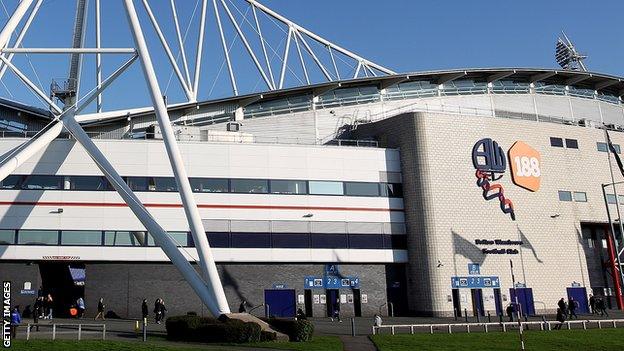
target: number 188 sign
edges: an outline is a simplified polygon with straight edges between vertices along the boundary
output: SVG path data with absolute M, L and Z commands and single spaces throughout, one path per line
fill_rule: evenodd
M 541 168 L 540 170 L 541 160 L 540 153 L 527 144 L 521 141 L 517 141 L 509 150 L 509 162 L 511 170 L 513 182 L 517 185 L 528 190 L 535 192 L 540 189 L 541 175 Z

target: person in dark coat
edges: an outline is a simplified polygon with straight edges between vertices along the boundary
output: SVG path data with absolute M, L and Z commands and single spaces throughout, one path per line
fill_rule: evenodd
M 564 298 L 561 298 L 558 302 L 558 307 L 565 315 L 567 312 L 567 307 Z
M 513 322 L 513 318 L 514 308 L 513 304 L 510 303 L 507 307 L 506 310 L 506 314 L 508 315 L 510 323 L 511 322 Z
M 142 317 L 145 323 L 147 323 L 147 321 L 149 314 L 148 308 L 147 299 L 144 299 L 142 303 L 142 308 L 141 306 L 142 312 Z
M 100 298 L 98 302 L 97 311 L 97 313 L 95 317 L 94 316 L 94 320 L 96 320 L 99 318 L 97 317 L 102 317 L 102 320 L 105 320 L 104 311 L 105 309 L 105 305 L 103 301 L 103 298 Z
M 302 308 L 298 308 L 297 310 L 296 317 L 297 320 L 306 320 L 307 318 Z
M 565 314 L 561 308 L 558 308 L 557 311 L 556 320 L 559 321 L 559 325 L 558 323 L 554 328 L 556 330 L 560 330 L 562 326 L 566 319 L 566 315 Z
M 592 295 L 590 293 L 589 297 L 589 301 L 590 309 L 591 314 L 596 314 L 596 298 Z
M 16 338 L 17 327 L 21 324 L 21 315 L 20 315 L 18 307 L 14 307 L 12 313 L 11 311 L 10 320 L 11 318 L 10 328 L 11 338 L 14 339 Z
M 599 298 L 596 303 L 597 308 L 597 312 L 601 313 L 600 314 L 600 316 L 608 316 L 608 314 L 606 308 L 606 303 L 604 299 L 604 297 L 600 298 Z
M 245 300 L 243 300 L 239 306 L 239 311 L 237 312 L 241 313 L 245 313 L 247 312 L 246 309 L 247 301 Z
M 575 312 L 577 307 L 577 302 L 572 298 L 574 297 L 570 297 L 568 304 L 568 308 L 570 320 L 573 317 L 577 319 L 578 319 L 578 317 Z

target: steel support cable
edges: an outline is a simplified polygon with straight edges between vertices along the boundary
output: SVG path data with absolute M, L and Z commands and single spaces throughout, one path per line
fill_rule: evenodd
M 185 32 L 183 38 L 182 43 L 185 44 L 190 28 L 196 14 L 196 12 L 200 3 L 200 0 L 197 0 L 194 8 L 189 22 L 185 30 Z M 172 67 L 169 78 L 164 91 L 164 95 L 166 95 L 172 79 L 174 74 L 173 69 Z M 181 56 L 181 50 L 178 50 L 178 52 L 175 59 L 177 63 Z

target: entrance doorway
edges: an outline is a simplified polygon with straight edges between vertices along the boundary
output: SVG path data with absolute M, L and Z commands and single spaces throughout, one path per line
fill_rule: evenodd
M 533 298 L 532 288 L 510 288 L 510 292 L 511 302 L 515 304 L 516 300 L 515 299 L 516 293 L 518 297 L 518 302 L 520 305 L 523 316 L 528 316 L 535 315 L 534 299 Z
M 294 317 L 296 310 L 296 297 L 294 289 L 272 289 L 270 290 L 265 290 L 264 294 L 265 296 L 265 305 L 268 305 L 269 317 Z
M 458 289 L 452 289 L 452 297 L 454 310 L 455 316 L 460 317 L 462 316 L 460 290 Z
M 305 313 L 306 317 L 313 317 L 313 303 L 312 290 L 308 289 L 307 289 L 305 290 L 304 291 L 304 297 Z
M 327 316 L 330 317 L 338 316 L 340 311 L 340 301 L 339 290 L 337 289 L 330 289 L 326 290 L 326 298 Z
M 493 288 L 495 303 L 496 315 L 499 316 L 503 315 L 503 307 L 502 303 L 501 292 L 499 288 L 495 288 L 494 290 Z
M 586 291 L 586 288 L 582 287 L 568 287 L 567 290 L 568 300 L 572 299 L 576 302 L 577 306 L 577 312 L 586 314 L 589 313 L 589 309 Z
M 484 316 L 485 314 L 484 309 L 483 298 L 482 289 L 471 289 L 471 293 L 473 310 L 473 316 Z
M 354 288 L 353 293 L 354 313 L 355 317 L 360 317 L 362 316 L 361 305 L 361 293 L 360 289 L 355 289 Z
M 81 263 L 42 262 L 39 266 L 42 282 L 42 291 L 44 296 L 51 295 L 53 300 L 52 308 L 54 317 L 70 317 L 69 310 L 71 306 L 76 304 L 77 299 L 84 296 L 84 286 L 86 275 L 85 265 Z

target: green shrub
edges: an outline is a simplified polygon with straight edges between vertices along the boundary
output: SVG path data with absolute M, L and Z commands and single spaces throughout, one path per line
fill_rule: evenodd
M 263 342 L 277 341 L 277 334 L 274 332 L 265 331 L 261 331 L 260 337 L 260 341 Z
M 204 318 L 196 316 L 176 316 L 168 318 L 166 322 L 167 336 L 169 339 L 176 340 L 206 342 L 218 342 L 239 343 L 256 342 L 260 341 L 261 335 L 261 327 L 254 323 L 247 323 L 237 320 L 229 320 L 222 322 L 212 318 Z
M 283 319 L 271 318 L 269 319 L 265 319 L 273 329 L 284 334 L 288 335 L 290 341 L 298 342 L 307 341 L 311 340 L 314 330 L 314 325 L 310 322 L 306 320 L 299 320 Z

